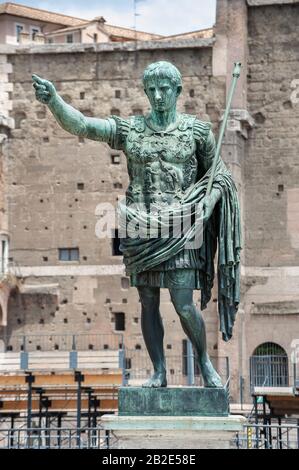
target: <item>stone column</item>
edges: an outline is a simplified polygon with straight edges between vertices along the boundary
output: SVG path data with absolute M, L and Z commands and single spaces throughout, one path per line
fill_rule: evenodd
M 8 61 L 7 56 L 0 54 L 0 234 L 7 234 L 8 232 L 7 198 L 7 192 L 5 188 L 6 162 L 5 156 L 6 154 L 6 146 L 11 130 L 14 129 L 14 120 L 9 115 L 9 113 L 12 109 L 12 102 L 10 94 L 13 90 L 13 84 L 9 82 L 9 75 L 12 71 L 12 65 Z
M 221 153 L 223 159 L 231 171 L 238 190 L 241 209 L 242 225 L 242 231 L 244 235 L 244 217 L 245 207 L 243 194 L 244 190 L 243 177 L 243 170 L 246 153 L 248 134 L 254 125 L 254 121 L 247 109 L 247 59 L 248 55 L 247 6 L 246 0 L 217 0 L 217 6 L 215 32 L 216 39 L 213 51 L 213 76 L 226 78 L 226 98 L 228 95 L 232 79 L 234 62 L 242 62 L 241 75 L 238 82 L 232 104 L 231 111 Z M 247 358 L 243 358 L 244 344 L 243 326 L 244 322 L 244 309 L 241 302 L 232 340 L 228 343 L 224 343 L 219 335 L 218 348 L 219 356 L 230 356 L 231 393 L 233 401 L 239 401 L 240 393 L 239 384 Z M 244 260 L 245 246 L 240 259 Z
M 8 215 L 7 192 L 5 177 L 6 177 L 6 160 L 7 142 L 11 131 L 14 127 L 14 120 L 8 116 L 12 108 L 12 103 L 10 94 L 13 90 L 13 86 L 9 81 L 9 75 L 12 71 L 12 66 L 8 61 L 7 56 L 0 54 L 0 241 L 1 245 L 0 258 L 7 255 L 6 253 L 2 253 L 2 239 L 9 243 L 8 220 Z M 0 328 L 7 326 L 7 306 L 11 288 L 13 288 L 14 280 L 11 284 L 11 279 L 8 275 L 9 270 L 1 258 L 0 260 L 1 267 L 0 272 Z

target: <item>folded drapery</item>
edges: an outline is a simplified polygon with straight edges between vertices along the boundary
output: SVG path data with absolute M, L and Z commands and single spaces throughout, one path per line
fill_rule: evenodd
M 218 309 L 220 320 L 220 330 L 225 341 L 229 340 L 232 336 L 232 331 L 240 299 L 240 266 L 241 232 L 240 213 L 236 187 L 230 173 L 221 159 L 219 159 L 213 183 L 213 187 L 221 190 L 222 196 L 217 204 L 211 217 L 202 230 L 202 224 L 198 223 L 200 214 L 198 210 L 206 192 L 211 169 L 192 187 L 188 191 L 183 198 L 179 207 L 171 207 L 163 209 L 156 213 L 146 211 L 134 206 L 119 205 L 119 220 L 123 234 L 133 221 L 135 227 L 147 227 L 150 222 L 150 227 L 159 227 L 158 234 L 165 233 L 170 227 L 170 232 L 177 231 L 181 224 L 182 213 L 191 215 L 192 222 L 187 230 L 181 232 L 179 236 L 158 236 L 150 238 L 141 236 L 131 237 L 127 235 L 121 239 L 120 248 L 123 254 L 127 275 L 152 270 L 158 265 L 186 248 L 190 242 L 201 235 L 202 243 L 198 248 L 201 261 L 199 271 L 201 290 L 201 308 L 205 309 L 210 299 L 215 276 L 214 261 L 218 245 Z M 163 211 L 172 212 L 172 218 L 164 217 Z M 170 223 L 171 227 L 166 226 Z

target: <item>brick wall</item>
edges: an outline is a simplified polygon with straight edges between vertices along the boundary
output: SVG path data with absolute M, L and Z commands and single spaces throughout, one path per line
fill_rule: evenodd
M 210 117 L 216 130 L 225 95 L 225 78 L 212 78 L 212 47 L 170 50 L 118 51 L 113 51 L 101 51 L 38 53 L 18 53 L 8 56 L 13 70 L 10 79 L 14 86 L 12 115 L 17 123 L 9 142 L 9 199 L 11 240 L 10 255 L 21 267 L 26 267 L 29 272 L 40 268 L 40 275 L 27 275 L 22 295 L 18 293 L 10 300 L 8 334 L 109 333 L 114 331 L 114 313 L 123 311 L 126 319 L 125 342 L 128 348 L 134 349 L 137 344 L 143 346 L 140 321 L 140 307 L 136 289 L 124 287 L 121 258 L 112 256 L 111 239 L 98 240 L 95 235 L 95 207 L 103 201 L 114 205 L 118 196 L 124 194 L 128 182 L 125 158 L 122 154 L 120 165 L 112 164 L 111 155 L 116 154 L 106 144 L 79 139 L 60 129 L 50 112 L 35 100 L 30 74 L 35 73 L 54 82 L 61 96 L 75 107 L 90 116 L 105 117 L 117 112 L 126 117 L 140 110 L 145 113 L 149 108 L 141 82 L 142 72 L 149 63 L 163 59 L 171 61 L 177 65 L 183 76 L 184 90 L 179 101 L 180 111 L 196 114 L 204 120 Z M 165 346 L 169 355 L 181 356 L 183 334 L 179 320 L 170 303 L 169 293 L 165 289 L 161 298 L 161 310 L 165 327 Z M 206 314 L 208 338 L 211 355 L 217 355 L 217 325 L 216 303 L 212 302 Z M 73 247 L 80 248 L 80 275 L 73 274 L 78 262 L 65 263 L 58 260 L 58 247 Z M 87 269 L 107 265 L 108 272 L 103 269 L 100 276 L 88 275 Z M 57 271 L 62 265 L 67 275 L 59 276 Z M 194 301 L 199 302 L 200 292 L 194 294 Z M 78 189 L 77 183 L 84 183 L 84 189 Z M 112 275 L 112 268 L 120 273 Z
M 299 259 L 298 239 L 299 197 L 298 135 L 299 117 L 299 104 L 292 102 L 292 97 L 294 80 L 299 78 L 298 65 L 298 38 L 299 10 L 298 5 L 284 5 L 249 8 L 249 46 L 248 93 L 249 109 L 256 121 L 257 126 L 251 134 L 248 150 L 248 157 L 245 163 L 246 218 L 246 264 L 250 265 L 271 266 L 298 265 Z

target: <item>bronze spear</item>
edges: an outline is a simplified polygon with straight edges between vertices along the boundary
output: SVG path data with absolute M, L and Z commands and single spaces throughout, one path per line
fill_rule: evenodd
M 217 165 L 221 149 L 223 139 L 226 128 L 228 118 L 231 106 L 233 95 L 236 87 L 237 81 L 240 76 L 241 66 L 241 62 L 236 62 L 234 68 L 232 76 L 233 77 L 227 103 L 226 108 L 220 130 L 219 137 L 214 158 L 212 166 L 211 174 L 209 179 L 207 188 L 206 195 L 209 195 L 211 191 Z

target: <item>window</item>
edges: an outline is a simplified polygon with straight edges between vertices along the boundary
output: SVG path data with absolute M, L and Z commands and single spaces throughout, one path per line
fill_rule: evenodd
M 121 98 L 121 90 L 115 90 L 115 98 Z
M 84 183 L 77 183 L 77 189 L 80 190 L 84 190 Z
M 48 42 L 49 44 L 53 44 L 54 42 L 53 38 L 48 38 Z
M 21 111 L 16 111 L 14 115 L 15 123 L 15 127 L 16 129 L 20 129 L 21 127 L 22 121 L 24 121 L 27 117 L 25 112 Z
M 131 358 L 125 358 L 125 369 L 131 369 L 132 367 L 132 362 Z
M 7 272 L 8 268 L 8 239 L 6 235 L 1 235 L 0 256 L 0 270 L 1 274 L 3 274 Z
M 5 271 L 5 265 L 4 260 L 5 260 L 4 256 L 5 250 L 5 242 L 3 239 L 1 242 L 1 273 L 4 273 Z
M 125 329 L 125 314 L 122 312 L 116 312 L 115 314 L 114 312 L 115 322 L 115 330 L 118 331 L 124 331 Z
M 120 240 L 118 232 L 118 229 L 114 229 L 114 232 L 112 240 L 112 255 L 115 256 L 122 256 L 122 252 L 120 250 Z
M 31 36 L 31 40 L 34 41 L 35 39 L 36 34 L 40 33 L 41 32 L 39 27 L 33 26 L 31 26 L 30 29 Z
M 94 43 L 97 43 L 98 41 L 98 34 L 96 33 L 94 33 L 93 38 Z
M 288 376 L 288 357 L 286 352 L 282 347 L 275 343 L 266 342 L 260 345 L 256 348 L 250 359 L 250 380 L 251 386 L 262 386 L 277 387 L 288 386 L 289 379 Z
M 59 248 L 59 260 L 62 261 L 78 261 L 79 259 L 79 248 Z
M 23 31 L 24 30 L 24 26 L 19 24 L 16 24 L 16 36 L 17 42 L 20 42 L 20 35 Z
M 73 43 L 73 34 L 67 34 L 66 37 L 66 43 Z
M 130 285 L 130 283 L 129 278 L 127 278 L 123 277 L 122 279 L 121 277 L 121 288 L 124 289 L 129 289 Z

